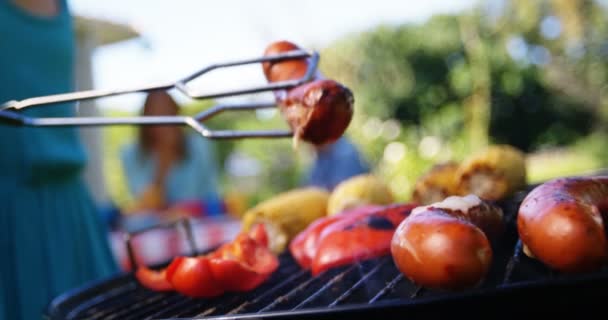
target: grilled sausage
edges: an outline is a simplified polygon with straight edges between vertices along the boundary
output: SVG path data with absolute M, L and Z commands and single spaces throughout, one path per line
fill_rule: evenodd
M 608 259 L 608 245 L 605 232 L 604 219 L 608 211 L 608 176 L 600 177 L 571 177 L 554 179 L 538 186 L 529 193 L 523 201 L 519 209 L 517 220 L 518 232 L 524 246 L 524 252 L 529 256 L 539 260 L 551 268 L 563 272 L 569 273 L 591 271 L 600 268 Z
M 399 270 L 414 283 L 430 288 L 448 290 L 458 290 L 473 287 L 480 283 L 488 272 L 493 256 L 491 241 L 503 232 L 502 210 L 474 195 L 469 195 L 465 197 L 451 196 L 442 201 L 426 206 L 418 207 L 412 211 L 411 215 L 399 225 L 393 237 L 391 245 L 391 252 L 395 263 Z
M 351 121 L 353 114 L 354 97 L 352 91 L 343 85 L 333 80 L 325 78 L 318 72 L 312 81 L 288 90 L 279 90 L 274 92 L 282 114 L 294 133 L 294 144 L 300 139 L 316 145 L 321 145 L 334 142 L 344 133 Z M 308 64 L 308 60 L 306 58 L 263 63 L 264 74 L 269 82 L 299 79 L 305 75 Z M 265 51 L 265 55 L 274 54 L 299 49 L 295 44 L 285 41 L 281 41 L 271 44 Z
M 305 75 L 308 65 L 308 59 L 303 58 L 301 59 L 291 59 L 287 60 L 266 62 L 262 63 L 263 72 L 267 80 L 271 82 L 294 80 L 301 78 Z M 264 52 L 264 56 L 273 55 L 301 49 L 296 45 L 287 41 L 278 41 L 269 45 Z

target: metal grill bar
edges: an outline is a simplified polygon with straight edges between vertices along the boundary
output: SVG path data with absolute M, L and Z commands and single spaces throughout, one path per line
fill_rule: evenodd
M 411 299 L 414 299 L 418 297 L 423 293 L 424 293 L 425 289 L 424 287 L 418 286 L 417 287 L 413 293 L 410 296 Z
M 98 305 L 98 308 L 88 310 L 89 317 L 93 320 L 100 319 L 106 319 L 116 313 L 121 311 L 123 308 L 127 307 L 135 301 L 139 301 L 147 299 L 154 295 L 149 292 L 145 292 L 140 290 L 135 290 L 132 292 L 128 292 L 125 299 L 125 295 L 118 296 L 107 300 L 103 303 Z
M 296 296 L 299 292 L 303 290 L 311 283 L 316 279 L 314 278 L 310 278 L 304 282 L 299 285 L 295 288 L 286 294 L 282 296 L 276 297 L 275 301 L 261 309 L 256 313 L 262 313 L 271 310 L 281 303 L 288 300 L 292 297 Z
M 111 299 L 119 299 L 126 293 L 133 290 L 137 285 L 134 283 L 130 282 L 122 286 L 117 287 L 106 292 L 105 294 L 97 296 L 84 302 L 80 304 L 68 313 L 67 318 L 70 319 L 76 318 L 78 315 L 87 311 L 94 310 Z
M 168 315 L 171 317 L 174 315 L 179 314 L 180 310 L 184 307 L 191 304 L 195 304 L 201 300 L 186 297 L 183 297 L 183 300 L 176 303 L 172 304 L 167 308 L 160 310 L 159 311 L 148 316 L 146 319 L 156 319 L 160 318 L 165 317 Z M 206 300 L 202 300 L 202 301 L 206 302 Z
M 189 246 L 191 256 L 192 255 L 197 255 L 198 251 L 193 235 L 192 228 L 191 224 L 188 218 L 182 218 L 177 220 L 173 221 L 166 222 L 147 227 L 134 231 L 126 233 L 124 239 L 129 259 L 130 266 L 133 270 L 137 268 L 138 264 L 136 260 L 132 242 L 135 237 L 150 231 L 158 229 L 172 229 L 181 227 L 181 228 L 185 234 L 187 242 Z
M 129 314 L 124 315 L 122 319 L 129 320 L 150 319 L 151 315 L 162 311 L 178 303 L 185 298 L 176 294 L 172 295 L 159 301 L 146 305 L 136 312 Z
M 140 287 L 131 276 L 126 283 L 77 305 L 69 314 L 68 319 L 80 318 L 95 319 L 156 319 L 181 317 L 185 319 L 208 317 L 227 320 L 262 317 L 267 318 L 307 315 L 316 314 L 317 310 L 324 314 L 355 308 L 376 307 L 383 305 L 400 304 L 404 308 L 409 305 L 433 301 L 439 302 L 457 298 L 464 302 L 480 298 L 487 299 L 487 294 L 503 293 L 528 284 L 534 287 L 544 283 L 553 284 L 562 281 L 570 281 L 567 275 L 556 274 L 556 278 L 551 280 L 551 271 L 541 263 L 522 254 L 522 245 L 517 236 L 514 223 L 519 202 L 511 199 L 512 203 L 502 203 L 505 209 L 505 219 L 511 221 L 509 229 L 496 247 L 496 261 L 483 285 L 463 294 L 456 292 L 449 293 L 426 289 L 413 284 L 396 268 L 390 256 L 363 261 L 358 264 L 330 270 L 313 278 L 308 271 L 300 269 L 288 252 L 280 256 L 280 269 L 259 287 L 250 292 L 237 294 L 229 294 L 211 299 L 190 299 L 175 293 L 156 293 Z M 608 273 L 604 275 L 603 281 L 608 282 Z M 588 279 L 594 279 L 592 274 Z
M 125 302 L 125 307 L 120 309 L 116 312 L 113 313 L 107 317 L 103 318 L 107 320 L 118 319 L 124 320 L 128 317 L 133 317 L 139 312 L 143 311 L 145 307 L 156 304 L 163 300 L 168 300 L 162 295 L 150 295 L 149 298 L 133 301 L 133 303 L 129 303 L 130 301 Z
M 299 309 L 302 307 L 315 299 L 332 286 L 339 281 L 341 281 L 346 274 L 351 272 L 355 269 L 357 265 L 356 264 L 349 267 L 349 268 L 335 276 L 331 279 L 324 285 L 312 295 L 305 299 L 299 304 L 295 307 L 292 309 L 295 310 Z
M 238 313 L 243 310 L 248 306 L 257 304 L 257 303 L 274 295 L 278 291 L 282 288 L 291 283 L 295 281 L 308 273 L 308 271 L 304 270 L 300 270 L 300 271 L 286 279 L 286 280 L 280 283 L 262 295 L 256 298 L 250 302 L 246 301 L 227 313 L 229 315 Z
M 392 281 L 388 283 L 386 287 L 385 287 L 369 301 L 369 304 L 373 304 L 379 300 L 384 296 L 394 289 L 394 288 L 399 282 L 404 280 L 404 278 L 403 274 L 399 273 Z
M 520 255 L 522 247 L 522 245 L 521 240 L 518 240 L 514 249 L 514 252 L 509 261 L 507 265 L 505 270 L 505 274 L 502 283 L 503 285 L 506 284 L 510 283 L 512 274 L 515 267 L 519 262 L 520 260 Z
M 366 283 L 370 277 L 376 273 L 381 267 L 385 266 L 388 262 L 388 260 L 384 260 L 384 261 L 378 264 L 371 270 L 366 274 L 349 289 L 346 291 L 330 304 L 329 305 L 328 307 L 334 307 L 344 301 L 357 289 Z
M 185 316 L 194 314 L 198 317 L 203 317 L 212 314 L 219 314 L 224 313 L 235 308 L 237 304 L 241 304 L 244 301 L 252 301 L 252 305 L 256 303 L 252 300 L 256 300 L 260 292 L 264 292 L 266 294 L 269 292 L 274 292 L 284 285 L 288 280 L 281 281 L 280 279 L 285 275 L 296 273 L 304 276 L 305 272 L 297 269 L 295 265 L 290 265 L 278 273 L 274 275 L 264 284 L 263 284 L 258 288 L 250 292 L 237 294 L 222 300 L 218 303 L 214 304 L 200 312 L 201 308 L 193 308 L 180 314 Z

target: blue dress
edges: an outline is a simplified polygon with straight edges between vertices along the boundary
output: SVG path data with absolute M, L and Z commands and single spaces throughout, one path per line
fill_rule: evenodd
M 310 171 L 305 177 L 304 184 L 314 186 L 321 187 L 332 191 L 339 183 L 354 176 L 370 172 L 369 165 L 353 144 L 344 136 L 334 143 L 323 149 L 317 151 L 316 158 Z
M 86 163 L 86 154 L 80 142 L 77 128 L 21 128 L 0 124 L 0 258 L 0 319 L 40 319 L 49 302 L 57 295 L 87 282 L 111 275 L 118 270 L 108 243 L 107 234 L 81 177 L 81 172 Z M 73 91 L 74 53 L 73 25 L 65 0 L 60 1 L 62 11 L 58 16 L 49 18 L 35 16 L 6 0 L 0 2 L 0 103 L 37 96 Z M 74 105 L 66 104 L 28 109 L 23 112 L 32 116 L 69 116 L 75 114 Z

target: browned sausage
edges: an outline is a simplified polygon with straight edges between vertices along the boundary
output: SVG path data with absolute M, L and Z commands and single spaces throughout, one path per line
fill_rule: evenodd
M 449 290 L 459 290 L 473 287 L 480 283 L 488 272 L 493 256 L 490 240 L 495 238 L 503 232 L 502 210 L 474 195 L 469 195 L 465 197 L 451 196 L 440 202 L 414 209 L 409 217 L 400 224 L 392 238 L 391 251 L 395 263 L 399 270 L 415 284 L 430 288 Z
M 606 216 L 608 200 L 608 176 L 601 177 L 572 177 L 555 179 L 542 184 L 531 191 L 523 201 L 519 209 L 517 221 L 518 233 L 525 247 L 524 252 L 529 256 L 534 257 L 553 269 L 564 272 L 582 272 L 595 270 L 602 266 L 608 259 L 608 247 L 603 220 Z
M 301 139 L 308 142 L 319 145 L 335 141 L 340 138 L 350 123 L 353 113 L 353 93 L 347 88 L 333 80 L 317 80 L 297 87 L 289 91 L 285 100 L 280 103 L 280 108 L 284 117 L 296 135 Z
M 282 114 L 294 133 L 295 140 L 300 139 L 316 145 L 320 145 L 333 142 L 342 136 L 351 121 L 353 114 L 354 97 L 352 91 L 343 85 L 333 80 L 324 78 L 318 71 L 312 81 L 288 90 L 276 91 L 275 95 Z M 308 64 L 308 59 L 296 59 L 276 62 L 269 62 L 263 63 L 264 74 L 269 82 L 299 79 L 305 75 Z M 265 55 L 273 54 L 300 49 L 295 44 L 285 41 L 280 41 L 269 45 L 265 51 Z
M 262 63 L 263 71 L 268 81 L 273 82 L 299 79 L 305 75 L 308 65 L 308 59 L 304 58 L 300 59 L 292 59 L 280 61 L 266 62 Z M 278 41 L 269 45 L 264 52 L 264 56 L 272 55 L 301 49 L 296 45 L 287 41 Z

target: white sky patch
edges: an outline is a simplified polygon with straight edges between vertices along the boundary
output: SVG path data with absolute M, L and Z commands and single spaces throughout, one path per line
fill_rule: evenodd
M 258 1 L 237 0 L 219 1 L 181 0 L 170 1 L 149 0 L 68 0 L 74 14 L 101 18 L 134 26 L 142 33 L 141 38 L 111 45 L 97 49 L 94 56 L 94 84 L 96 88 L 105 89 L 131 87 L 152 82 L 173 81 L 212 63 L 259 56 L 270 42 L 280 39 L 288 39 L 310 49 L 319 49 L 346 34 L 368 29 L 380 24 L 421 23 L 434 14 L 455 13 L 473 6 L 478 1 L 472 0 L 451 1 L 447 0 L 408 1 L 389 0 L 359 1 L 338 0 L 334 1 L 309 0 L 291 1 L 272 0 Z M 217 75 L 204 88 L 212 91 L 264 81 L 262 72 L 231 70 Z M 105 99 L 97 103 L 103 108 L 138 109 L 144 101 L 141 96 L 133 95 Z M 189 101 L 178 94 L 175 98 L 182 102 Z

